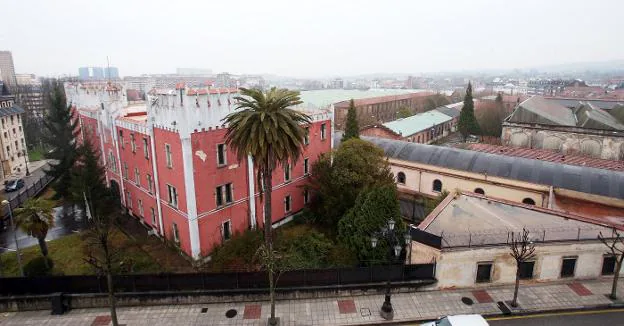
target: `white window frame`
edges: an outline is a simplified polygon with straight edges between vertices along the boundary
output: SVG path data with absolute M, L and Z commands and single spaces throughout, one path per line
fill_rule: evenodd
M 156 212 L 154 207 L 150 207 L 151 217 L 153 227 L 154 226 L 158 225 L 157 224 Z
M 126 198 L 127 196 L 126 204 L 128 208 L 132 209 L 133 205 L 132 204 L 132 198 L 131 193 L 130 191 L 126 191 Z
M 309 158 L 304 158 L 303 167 L 304 171 L 304 175 L 308 175 L 310 174 L 309 171 Z
M 226 220 L 221 223 L 221 231 L 222 241 L 226 241 L 232 238 L 232 224 L 230 219 Z M 225 233 L 226 235 L 225 229 L 226 223 L 227 225 L 228 232 L 227 232 L 229 236 L 228 236 L 226 240 Z
M 171 145 L 166 143 L 165 145 L 166 163 L 167 168 L 172 168 L 173 166 L 173 162 L 171 149 Z
M 320 132 L 321 140 L 325 140 L 326 138 L 326 124 L 324 123 L 321 124 Z
M 151 194 L 153 191 L 153 183 L 152 176 L 148 173 L 147 175 L 146 173 L 147 188 L 149 193 Z
M 215 201 L 216 207 L 222 207 L 230 205 L 235 202 L 234 201 L 233 185 L 232 182 L 220 185 L 215 188 Z M 227 201 L 228 193 L 227 189 L 229 184 L 229 193 L 230 201 Z M 221 196 L 220 199 L 221 203 L 220 205 L 218 201 L 219 199 L 219 191 Z
M 173 207 L 177 209 L 178 207 L 178 195 L 177 190 L 173 185 L 169 184 L 167 184 L 168 200 L 168 204 Z
M 224 143 L 219 143 L 218 145 L 217 143 L 216 150 L 217 154 L 216 156 L 217 162 L 216 162 L 218 167 L 226 166 L 227 164 L 227 145 Z M 220 158 L 221 155 L 223 159 L 223 162 L 220 162 L 219 158 Z M 221 145 L 223 150 L 221 154 L 220 147 L 221 147 Z
M 292 198 L 289 194 L 284 197 L 284 209 L 285 213 L 290 213 L 292 210 Z
M 284 169 L 284 182 L 290 182 L 292 178 L 292 173 L 291 164 L 290 162 L 285 165 L 283 171 Z
M 143 137 L 143 147 L 144 157 L 149 160 L 149 152 L 148 141 L 146 137 Z
M 174 241 L 174 242 L 179 244 L 180 242 L 179 232 L 177 224 L 174 222 L 172 222 L 172 230 Z
M 310 129 L 311 128 L 307 127 L 305 129 L 304 141 L 304 145 L 309 145 L 309 133 Z
M 143 203 L 141 199 L 139 199 L 138 202 L 139 213 L 141 217 L 144 217 L 144 212 Z
M 136 153 L 136 149 L 135 134 L 133 133 L 130 134 L 131 143 L 131 147 L 132 153 Z
M 135 184 L 140 186 L 140 172 L 137 166 L 134 170 Z

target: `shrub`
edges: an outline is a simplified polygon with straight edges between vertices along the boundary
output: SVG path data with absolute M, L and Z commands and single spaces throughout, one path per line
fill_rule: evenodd
M 281 230 L 276 242 L 276 249 L 285 257 L 287 266 L 292 269 L 324 268 L 328 265 L 329 254 L 334 246 L 333 242 L 320 232 L 307 225 L 295 225 L 295 226 Z
M 24 272 L 25 276 L 30 277 L 50 275 L 54 265 L 53 261 L 49 258 L 42 256 L 38 256 L 27 263 L 24 267 Z M 48 263 L 46 267 L 46 258 Z
M 257 269 L 254 259 L 255 253 L 263 241 L 262 231 L 258 230 L 248 230 L 244 232 L 234 234 L 231 239 L 216 247 L 211 254 L 211 260 L 209 265 L 209 269 L 214 272 L 239 271 L 251 271 Z

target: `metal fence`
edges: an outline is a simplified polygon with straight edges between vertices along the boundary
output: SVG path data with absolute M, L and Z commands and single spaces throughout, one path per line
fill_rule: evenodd
M 114 285 L 117 292 L 178 291 L 215 290 L 241 290 L 264 289 L 269 287 L 267 272 L 241 272 L 239 273 L 204 273 L 182 274 L 153 274 L 119 275 L 114 277 Z M 418 280 L 429 281 L 434 281 L 434 264 L 419 264 L 417 265 L 403 265 L 381 266 L 329 269 L 303 270 L 290 271 L 282 274 L 277 284 L 278 288 L 291 288 L 367 284 L 390 281 L 414 281 Z M 57 292 L 70 293 L 106 293 L 106 277 L 82 275 L 80 276 L 57 276 L 22 278 L 0 278 L 0 295 L 48 294 Z
M 46 174 L 44 174 L 32 184 L 30 186 L 20 189 L 18 195 L 14 197 L 9 200 L 11 208 L 16 208 L 20 206 L 27 200 L 39 194 L 54 178 Z M 3 206 L 1 212 L 3 221 L 9 217 L 9 206 Z

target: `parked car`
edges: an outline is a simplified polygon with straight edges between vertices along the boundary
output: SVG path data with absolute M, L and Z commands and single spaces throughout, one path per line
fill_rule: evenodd
M 8 192 L 16 191 L 22 188 L 25 184 L 23 179 L 14 179 L 16 180 L 11 180 L 6 183 L 5 186 L 5 191 Z
M 489 326 L 488 322 L 480 315 L 474 314 L 469 315 L 462 315 L 448 316 L 444 317 L 432 322 L 421 324 L 421 326 Z

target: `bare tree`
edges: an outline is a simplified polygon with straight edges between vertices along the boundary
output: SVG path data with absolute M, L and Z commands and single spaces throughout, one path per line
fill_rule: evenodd
M 113 271 L 114 262 L 118 259 L 119 253 L 112 245 L 112 235 L 114 228 L 114 214 L 98 214 L 94 212 L 91 217 L 91 222 L 90 227 L 86 233 L 86 246 L 85 261 L 94 267 L 98 275 L 105 275 L 107 282 L 107 288 L 111 318 L 113 326 L 118 326 L 116 310 L 116 301 L 113 280 L 114 269 Z M 86 206 L 88 216 L 93 210 L 89 209 L 94 206 L 87 202 Z
M 510 255 L 513 257 L 516 262 L 516 276 L 515 283 L 514 296 L 511 305 L 513 307 L 518 307 L 517 299 L 520 281 L 520 268 L 521 264 L 530 260 L 535 257 L 535 247 L 534 243 L 530 240 L 530 232 L 523 228 L 522 233 L 515 234 L 513 231 L 511 234 L 511 241 L 509 244 L 511 251 Z
M 619 276 L 624 258 L 624 239 L 614 228 L 612 232 L 612 236 L 606 239 L 600 231 L 598 238 L 608 249 L 608 253 L 614 256 L 616 260 L 616 264 L 614 274 L 612 286 L 611 293 L 609 297 L 614 300 L 617 298 L 617 285 L 619 278 Z
M 267 272 L 269 280 L 270 302 L 271 308 L 269 321 L 269 325 L 277 325 L 278 321 L 275 316 L 275 288 L 280 276 L 285 272 L 288 271 L 287 263 L 285 257 L 273 249 L 273 244 L 269 244 L 269 246 L 263 244 L 257 249 L 256 255 L 259 259 L 262 266 Z

